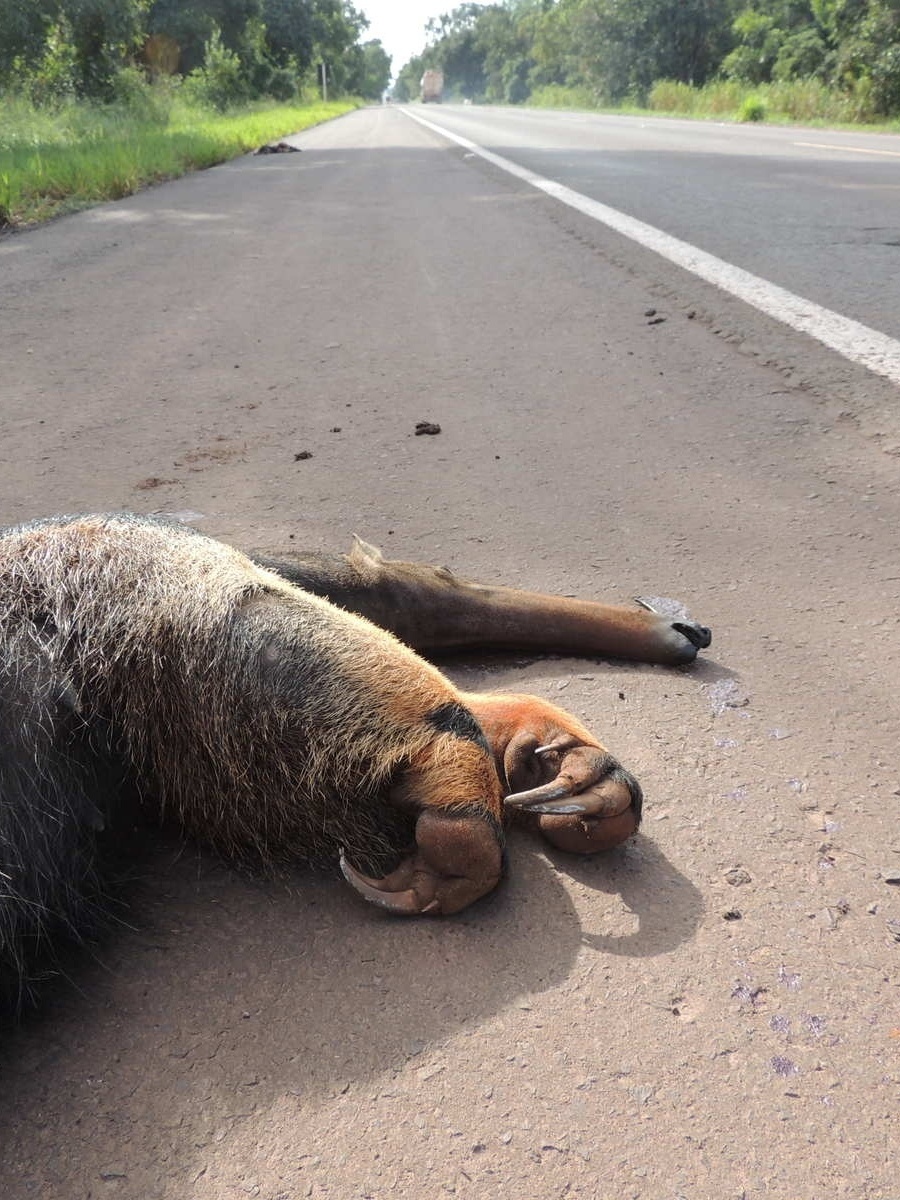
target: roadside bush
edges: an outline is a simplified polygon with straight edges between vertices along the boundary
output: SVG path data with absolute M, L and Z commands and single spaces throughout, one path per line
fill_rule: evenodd
M 295 72 L 289 68 L 280 68 L 273 71 L 266 92 L 270 97 L 283 102 L 288 102 L 296 99 L 298 91 L 298 81 Z
M 188 99 L 202 106 L 210 107 L 219 112 L 225 112 L 230 108 L 246 102 L 249 97 L 248 87 L 243 74 L 241 62 L 237 54 L 224 46 L 219 29 L 215 27 L 206 47 L 203 66 L 191 72 L 183 83 Z
M 527 104 L 537 107 L 550 108 L 594 109 L 598 107 L 598 100 L 592 89 L 582 86 L 570 86 L 555 84 L 549 84 L 536 88 L 532 92 Z
M 135 119 L 143 124 L 165 126 L 169 120 L 175 96 L 176 84 L 174 79 L 162 77 L 152 84 L 138 67 L 125 67 L 112 78 L 112 102 L 122 107 Z
M 0 175 L 0 231 L 13 223 L 13 194 L 11 176 L 7 171 Z
M 746 87 L 728 79 L 708 84 L 698 90 L 699 95 L 696 111 L 705 115 L 727 117 L 731 117 L 737 112 L 746 93 Z
M 698 90 L 685 83 L 672 80 L 660 80 L 653 85 L 648 96 L 648 107 L 652 110 L 668 112 L 693 113 L 699 96 Z
M 876 81 L 873 76 L 845 77 L 841 87 L 829 86 L 816 77 L 750 86 L 737 80 L 718 80 L 697 88 L 677 81 L 663 80 L 653 85 L 647 101 L 650 111 L 747 122 L 780 120 L 801 123 L 865 123 L 876 119 L 886 111 L 900 111 L 900 51 L 889 46 L 884 53 L 884 74 Z M 541 88 L 534 93 L 530 103 L 544 107 L 601 107 L 603 102 L 597 99 L 578 105 L 571 100 L 572 88 Z
M 648 97 L 648 107 L 655 111 L 703 116 L 715 116 L 732 117 L 740 108 L 746 89 L 734 81 L 721 81 L 710 83 L 698 88 L 679 81 L 665 80 L 654 84 Z
M 766 117 L 766 106 L 764 101 L 756 95 L 750 95 L 743 100 L 738 113 L 739 122 L 763 122 Z
M 872 121 L 882 114 L 874 97 L 873 79 L 869 76 L 864 76 L 854 81 L 844 101 L 844 110 L 847 115 L 841 116 L 841 120 L 863 123 Z M 896 107 L 888 110 L 888 115 L 896 116 L 900 109 L 900 101 Z

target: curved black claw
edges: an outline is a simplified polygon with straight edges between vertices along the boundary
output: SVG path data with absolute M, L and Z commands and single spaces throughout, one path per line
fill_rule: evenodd
M 693 622 L 674 622 L 672 628 L 686 637 L 697 650 L 707 648 L 712 642 L 712 633 L 709 628 Z

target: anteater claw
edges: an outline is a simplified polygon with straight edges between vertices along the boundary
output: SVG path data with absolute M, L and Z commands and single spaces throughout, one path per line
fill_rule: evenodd
M 374 880 L 364 875 L 351 865 L 342 850 L 339 861 L 341 870 L 345 879 L 357 893 L 370 902 L 397 914 L 404 915 L 413 915 L 433 911 L 437 901 L 432 901 L 423 908 L 413 888 L 400 891 L 391 891 L 384 888 L 384 880 Z
M 523 805 L 521 810 L 529 813 L 563 815 L 586 815 L 589 810 L 585 805 L 570 798 L 569 800 L 547 801 Z
M 394 872 L 380 880 L 365 876 L 350 864 L 343 851 L 340 856 L 340 866 L 345 879 L 364 899 L 398 915 L 444 915 L 460 911 L 496 886 L 502 873 L 502 852 L 499 830 L 485 817 L 424 809 L 416 821 L 416 845 Z
M 601 747 L 579 743 L 575 736 L 563 733 L 548 742 L 532 734 L 521 734 L 510 741 L 504 756 L 504 768 L 508 784 L 514 787 L 537 775 L 554 773 L 552 778 L 530 788 L 513 792 L 504 799 L 505 807 L 527 825 L 537 829 L 552 843 L 562 849 L 577 853 L 590 854 L 618 844 L 632 835 L 640 823 L 642 799 L 641 790 L 636 780 Z

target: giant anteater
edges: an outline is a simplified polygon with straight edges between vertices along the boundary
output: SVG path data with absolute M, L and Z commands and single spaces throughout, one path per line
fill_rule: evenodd
M 102 907 L 101 852 L 105 835 L 133 802 L 227 852 L 248 852 L 268 862 L 339 857 L 346 879 L 368 899 L 399 913 L 454 913 L 495 887 L 502 873 L 502 821 L 510 811 L 565 849 L 588 854 L 630 837 L 640 820 L 641 792 L 636 782 L 573 717 L 534 697 L 462 693 L 416 652 L 476 646 L 526 646 L 665 662 L 688 662 L 711 638 L 705 628 L 643 608 L 629 609 L 464 583 L 444 569 L 388 561 L 360 541 L 347 556 L 295 555 L 285 560 L 254 559 L 180 524 L 116 513 L 46 519 L 0 532 L 0 1001 L 17 1008 L 29 994 L 40 963 L 61 939 L 85 937 Z

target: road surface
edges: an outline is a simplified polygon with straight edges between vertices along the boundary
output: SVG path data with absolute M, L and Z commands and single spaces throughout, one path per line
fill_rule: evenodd
M 716 635 L 696 667 L 677 670 L 568 659 L 467 660 L 450 671 L 464 686 L 530 690 L 571 708 L 640 776 L 648 798 L 644 830 L 630 845 L 596 860 L 576 861 L 514 836 L 509 882 L 494 898 L 454 919 L 401 923 L 367 907 L 336 877 L 299 871 L 277 882 L 245 877 L 192 848 L 163 848 L 142 868 L 123 927 L 49 996 L 44 1012 L 5 1042 L 0 1109 L 3 1193 L 9 1200 L 409 1197 L 658 1200 L 895 1200 L 900 1061 L 899 805 L 897 388 L 390 109 L 368 109 L 296 137 L 301 154 L 247 158 L 0 242 L 0 516 L 4 523 L 45 512 L 124 508 L 172 514 L 244 547 L 346 547 L 354 530 L 395 557 L 441 562 L 466 576 L 614 600 L 648 592 L 679 597 Z M 415 437 L 418 420 L 439 422 L 439 436 Z M 646 187 L 606 202 L 646 204 Z
M 507 108 L 428 107 L 427 119 L 545 177 L 551 178 L 825 307 L 836 310 L 896 338 L 900 335 L 900 136 L 670 119 L 652 119 Z

